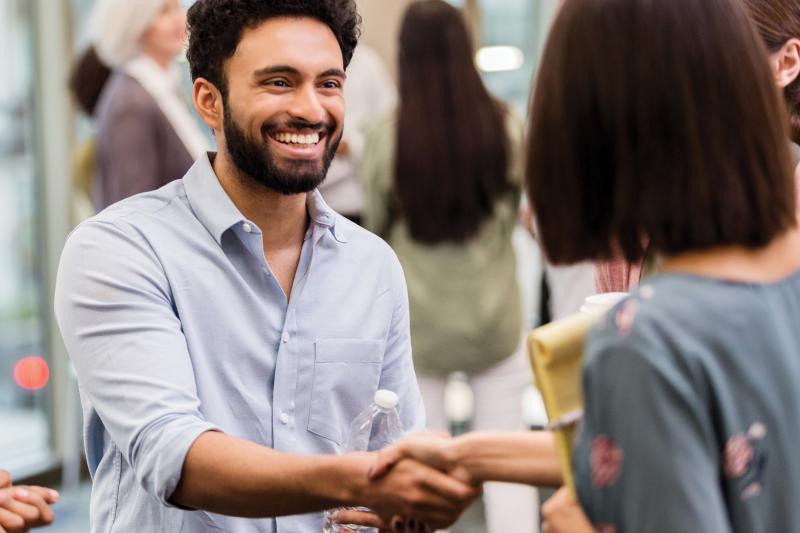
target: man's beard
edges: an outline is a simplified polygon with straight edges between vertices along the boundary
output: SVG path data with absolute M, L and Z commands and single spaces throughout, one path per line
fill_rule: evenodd
M 260 141 L 245 133 L 232 118 L 229 105 L 225 105 L 223 125 L 227 149 L 234 164 L 242 173 L 268 188 L 285 195 L 305 193 L 314 190 L 323 182 L 341 140 L 341 133 L 336 139 L 332 137 L 336 127 L 331 123 L 319 123 L 315 124 L 296 119 L 283 124 L 269 123 L 262 126 Z M 279 126 L 288 129 L 311 129 L 315 131 L 323 130 L 326 134 L 319 142 L 330 140 L 329 145 L 324 154 L 321 162 L 314 160 L 291 160 L 279 162 L 268 145 L 268 133 Z

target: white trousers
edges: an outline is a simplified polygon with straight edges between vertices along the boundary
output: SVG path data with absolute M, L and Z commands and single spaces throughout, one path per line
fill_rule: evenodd
M 526 429 L 522 414 L 523 394 L 533 379 L 523 342 L 513 355 L 478 375 L 469 376 L 475 399 L 475 408 L 472 431 L 514 431 Z M 488 533 L 538 533 L 538 494 L 535 488 L 522 485 L 492 482 L 484 485 L 484 497 Z M 447 431 L 448 425 L 444 411 L 445 379 L 418 374 L 418 380 L 426 410 L 427 426 L 430 431 Z

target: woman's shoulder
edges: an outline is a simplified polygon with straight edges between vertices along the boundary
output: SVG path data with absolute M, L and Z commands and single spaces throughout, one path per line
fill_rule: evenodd
M 728 318 L 724 310 L 726 305 L 742 303 L 739 294 L 725 294 L 725 290 L 707 286 L 692 279 L 681 276 L 661 275 L 645 282 L 631 292 L 629 296 L 618 303 L 599 321 L 589 338 L 588 356 L 619 352 L 635 352 L 646 358 L 654 358 L 660 362 L 671 353 L 682 357 L 693 351 L 680 348 L 688 344 L 702 344 L 710 340 Z
M 116 71 L 111 77 L 105 87 L 100 98 L 96 113 L 98 120 L 106 118 L 117 118 L 128 113 L 135 113 L 146 114 L 158 109 L 158 105 L 155 100 L 138 81 L 123 71 Z

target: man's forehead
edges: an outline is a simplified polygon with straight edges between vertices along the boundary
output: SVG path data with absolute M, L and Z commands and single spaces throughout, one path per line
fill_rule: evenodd
M 253 27 L 244 30 L 238 46 L 231 60 L 240 66 L 253 71 L 274 65 L 288 65 L 299 71 L 316 73 L 335 68 L 343 69 L 343 61 L 341 48 L 332 30 L 321 21 L 307 17 L 275 17 L 267 20 Z

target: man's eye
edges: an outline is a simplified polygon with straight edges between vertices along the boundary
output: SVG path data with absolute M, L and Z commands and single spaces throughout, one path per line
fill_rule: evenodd
M 322 86 L 327 89 L 337 89 L 341 87 L 341 83 L 337 81 L 333 80 L 331 80 L 323 82 Z
M 279 79 L 277 80 L 273 79 L 271 80 L 267 80 L 262 83 L 264 84 L 262 85 L 285 88 L 290 86 L 289 85 L 287 81 Z

